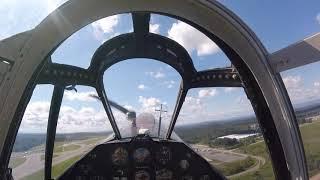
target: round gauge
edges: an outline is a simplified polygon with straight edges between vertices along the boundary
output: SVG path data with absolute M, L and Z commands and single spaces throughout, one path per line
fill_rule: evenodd
M 165 146 L 162 146 L 158 152 L 157 155 L 157 160 L 160 164 L 164 165 L 168 163 L 170 161 L 172 156 L 171 152 L 169 148 Z
M 116 149 L 112 155 L 112 162 L 116 165 L 125 165 L 128 161 L 128 151 L 125 149 L 121 147 L 120 147 Z
M 208 175 L 204 175 L 200 177 L 200 180 L 210 180 L 210 176 Z
M 169 180 L 173 179 L 173 175 L 172 171 L 170 171 L 166 169 L 162 169 L 157 171 L 156 172 L 156 180 Z
M 148 163 L 151 159 L 151 154 L 149 150 L 145 148 L 139 148 L 135 150 L 133 154 L 133 157 L 136 163 Z
M 181 160 L 179 163 L 180 168 L 185 171 L 186 170 L 189 168 L 189 162 L 186 160 Z
M 81 172 L 85 175 L 88 175 L 90 171 L 91 172 L 93 170 L 92 166 L 91 166 L 87 164 L 80 164 L 79 167 L 80 170 L 81 168 Z
M 148 172 L 143 170 L 139 171 L 138 170 L 135 174 L 135 180 L 149 180 L 150 178 L 150 176 Z

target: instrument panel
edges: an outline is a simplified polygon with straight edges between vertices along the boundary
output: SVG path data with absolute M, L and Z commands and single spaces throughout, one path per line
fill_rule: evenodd
M 120 141 L 118 140 L 105 143 L 97 146 L 90 152 L 65 172 L 59 179 L 62 180 L 116 180 L 169 180 L 173 179 L 182 180 L 199 180 L 226 179 L 210 166 L 210 164 L 186 145 L 182 142 L 167 140 L 165 141 L 153 140 L 149 137 L 144 136 L 142 137 L 138 136 L 130 141 Z

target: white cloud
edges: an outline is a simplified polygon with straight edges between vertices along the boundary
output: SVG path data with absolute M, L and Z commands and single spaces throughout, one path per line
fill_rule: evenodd
M 304 87 L 302 78 L 300 77 L 302 76 L 288 76 L 283 78 L 283 81 L 288 92 L 291 100 L 294 101 L 301 100 L 305 98 L 304 95 L 306 95 L 307 91 Z
M 159 107 L 161 103 L 162 103 L 160 99 L 154 97 L 150 97 L 146 98 L 148 97 L 139 96 L 139 100 L 138 101 L 141 105 L 141 112 L 154 112 L 155 110 L 155 108 Z
M 142 107 L 145 107 L 156 106 L 160 105 L 161 102 L 160 99 L 153 97 L 145 98 L 147 97 L 139 96 L 139 102 L 142 103 Z
M 220 107 L 223 105 L 219 105 L 219 102 L 215 102 L 209 99 L 190 96 L 187 96 L 184 103 L 179 116 L 178 124 L 184 124 L 197 123 L 206 121 L 210 121 L 223 120 L 233 118 L 246 116 L 253 115 L 253 111 L 250 103 L 245 94 L 244 94 L 236 98 L 233 103 L 230 100 L 230 105 L 227 107 Z
M 108 118 L 107 118 L 106 114 L 103 109 L 95 109 L 92 107 L 82 107 L 78 109 L 74 108 L 70 106 L 62 106 L 60 113 L 57 127 L 57 131 L 60 132 L 95 132 L 100 131 L 111 130 L 111 129 Z
M 160 30 L 160 24 L 150 24 L 149 27 L 149 31 L 152 33 L 159 34 Z
M 173 86 L 174 85 L 170 84 L 166 87 L 168 88 L 172 88 Z
M 50 108 L 50 104 L 49 102 L 41 101 L 37 101 L 39 102 L 34 102 L 30 103 L 27 107 L 21 123 L 21 130 L 33 130 L 38 132 L 45 131 L 47 126 L 48 117 L 48 113 Z
M 162 84 L 166 86 L 166 87 L 170 89 L 171 88 L 173 88 L 176 83 L 174 80 L 169 80 L 171 81 L 164 81 Z
M 187 108 L 191 111 L 189 112 L 192 113 L 199 111 L 201 109 L 203 109 L 203 104 L 201 100 L 201 99 L 190 96 L 187 96 L 185 99 L 184 106 L 189 107 Z
M 105 112 L 100 103 L 99 109 L 92 105 L 91 107 L 83 106 L 77 108 L 65 105 L 62 105 L 59 116 L 57 128 L 57 133 L 88 132 L 110 131 L 111 127 L 109 121 Z M 50 103 L 43 101 L 37 101 L 35 102 L 31 102 L 27 107 L 19 131 L 24 132 L 39 132 L 43 133 L 47 131 L 46 130 L 48 120 L 48 116 L 50 107 Z M 118 111 L 114 110 L 113 112 L 114 116 L 118 123 L 119 127 L 123 127 L 128 123 L 126 119 L 124 114 Z
M 111 16 L 104 18 L 92 23 L 91 26 L 93 27 L 93 31 L 94 35 L 97 40 L 101 40 L 104 41 L 105 39 L 105 34 L 109 35 L 109 38 L 117 35 L 118 34 L 114 32 L 114 28 L 118 25 L 120 19 L 120 15 L 113 15 L 115 16 Z
M 187 96 L 185 99 L 184 103 L 180 112 L 178 119 L 178 124 L 184 124 L 191 123 L 191 122 L 195 123 L 196 120 L 205 120 L 207 116 L 207 112 L 205 106 L 200 98 L 193 97 L 191 96 Z
M 320 12 L 316 17 L 317 22 L 320 24 Z
M 176 41 L 187 49 L 189 52 L 196 51 L 198 56 L 201 56 L 208 55 L 216 53 L 220 51 L 219 47 L 206 36 L 191 26 L 183 22 L 179 21 L 177 23 L 173 23 L 172 27 L 168 30 L 168 37 Z
M 301 77 L 302 76 L 296 75 L 298 76 L 287 76 L 283 78 L 283 81 L 286 87 L 290 98 L 294 105 L 295 104 L 311 101 L 320 98 L 320 83 L 317 81 L 314 82 L 311 87 L 309 87 L 305 86 L 304 81 Z
M 146 72 L 146 74 L 152 77 L 157 79 L 165 77 L 165 74 L 160 71 L 154 72 L 150 71 L 152 72 Z
M 147 89 L 147 86 L 143 85 L 145 84 L 140 84 L 140 86 L 139 84 L 137 88 L 141 90 L 143 90 Z
M 240 88 L 232 87 L 228 87 L 224 89 L 224 92 L 229 93 L 237 90 L 238 89 Z
M 198 91 L 198 97 L 201 98 L 213 96 L 217 95 L 218 92 L 216 88 L 215 90 L 214 88 L 212 89 L 202 89 Z
M 119 21 L 119 16 L 117 15 L 113 15 L 115 16 L 111 16 L 104 18 L 92 23 L 92 25 L 95 29 L 96 28 L 100 30 L 104 33 L 111 33 L 115 30 L 113 28 L 117 25 Z
M 97 93 L 93 91 L 83 92 L 66 91 L 64 92 L 64 96 L 67 100 L 71 101 L 78 100 L 76 101 L 81 101 L 92 102 L 97 100 L 89 95 L 96 95 L 97 97 Z
M 302 87 L 303 83 L 302 85 L 302 80 L 301 76 L 288 76 L 284 78 L 283 77 L 283 81 L 286 87 L 286 88 L 291 89 Z

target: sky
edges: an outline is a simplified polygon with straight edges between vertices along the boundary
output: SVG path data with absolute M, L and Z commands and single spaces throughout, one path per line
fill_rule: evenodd
M 116 64 L 106 71 L 104 75 L 104 85 L 109 98 L 139 113 L 146 112 L 155 113 L 155 109 L 162 103 L 168 112 L 164 116 L 164 122 L 169 123 L 175 103 L 181 79 L 180 75 L 169 66 L 158 61 L 147 59 L 132 59 Z M 221 3 L 231 10 L 245 22 L 256 34 L 270 53 L 274 52 L 291 44 L 320 31 L 320 1 L 316 0 L 301 1 L 284 0 L 280 1 L 260 0 L 248 0 L 244 1 L 230 0 L 220 0 Z M 253 114 L 252 108 L 242 88 L 198 88 L 189 91 L 178 120 L 178 125 L 182 125 L 207 121 L 215 121 Z M 69 37 L 52 55 L 53 62 L 73 65 L 85 68 L 89 66 L 91 57 L 97 48 L 105 41 L 120 34 L 132 32 L 133 28 L 130 14 L 122 14 L 105 18 L 88 25 Z M 229 60 L 219 48 L 204 35 L 192 27 L 180 21 L 160 15 L 152 14 L 150 26 L 150 31 L 173 39 L 185 47 L 190 55 L 197 70 L 204 70 L 213 68 L 230 66 Z M 99 131 L 110 130 L 110 126 L 101 103 L 89 97 L 90 94 L 96 94 L 95 89 L 89 87 L 77 86 L 78 92 L 70 91 L 65 92 L 59 118 L 57 132 L 63 133 L 68 132 Z M 63 4 L 64 0 L 0 0 L 0 40 L 33 28 L 59 5 Z M 295 106 L 320 99 L 320 85 L 319 72 L 320 63 L 313 64 L 286 71 L 281 74 L 292 101 Z M 49 85 L 38 85 L 35 90 L 31 100 L 27 108 L 21 125 L 20 132 L 46 132 L 47 119 L 53 87 Z M 112 110 L 120 127 L 128 123 L 119 111 Z

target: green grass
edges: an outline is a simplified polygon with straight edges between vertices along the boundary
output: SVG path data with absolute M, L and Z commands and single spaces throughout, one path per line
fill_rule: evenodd
M 45 154 L 41 155 L 41 160 L 45 160 L 45 155 L 43 155 Z M 53 158 L 55 158 L 59 156 L 59 154 L 53 154 Z
M 9 167 L 14 168 L 20 165 L 26 161 L 26 158 L 24 157 L 17 157 L 15 158 L 11 158 L 9 163 Z
M 238 150 L 242 153 L 251 154 L 251 155 L 260 156 L 264 158 L 265 158 L 266 162 L 258 171 L 249 173 L 242 176 L 236 177 L 231 178 L 231 179 L 236 180 L 258 179 L 265 180 L 274 179 L 274 176 L 271 162 L 267 151 L 266 146 L 264 141 L 262 141 L 260 142 L 243 147 L 242 147 Z
M 72 165 L 82 157 L 80 154 L 79 156 L 75 156 L 54 166 L 53 165 L 52 172 L 52 176 L 55 178 L 59 176 L 64 172 Z M 21 179 L 24 180 L 43 180 L 44 178 L 44 169 L 41 170 L 23 178 Z
M 318 173 L 320 173 L 320 122 L 318 121 L 317 121 L 312 123 L 304 124 L 300 127 L 300 130 L 302 137 L 306 155 L 309 173 L 310 177 Z
M 83 144 L 90 145 L 95 144 L 100 141 L 106 138 L 104 137 L 94 137 L 96 138 L 91 138 L 82 142 Z
M 73 157 L 54 166 L 53 165 L 52 172 L 52 176 L 55 178 L 61 175 L 65 171 L 72 165 L 82 157 L 82 155 L 78 155 L 78 156 Z
M 69 144 L 71 145 L 65 145 L 55 146 L 54 151 L 54 153 L 58 153 L 63 152 L 76 150 L 80 148 L 82 146 L 74 144 Z
M 300 130 L 305 150 L 307 161 L 308 168 L 310 177 L 320 172 L 320 121 L 314 121 L 316 122 L 300 125 Z M 266 159 L 266 163 L 258 171 L 251 173 L 249 173 L 243 176 L 231 178 L 235 180 L 256 179 L 274 179 L 274 173 L 273 175 L 272 165 L 264 142 L 260 142 L 255 144 L 244 147 L 239 148 L 240 152 L 264 157 Z
M 215 167 L 219 170 L 226 176 L 228 176 L 236 174 L 244 171 L 248 169 L 254 165 L 256 164 L 256 160 L 251 157 L 247 157 L 247 158 L 240 160 L 232 162 L 223 163 L 216 166 Z
M 220 163 L 218 164 L 222 163 L 223 163 L 223 162 L 216 159 L 210 159 L 211 161 L 209 162 L 215 166 L 215 164 L 217 164 Z
M 32 174 L 28 176 L 22 178 L 21 180 L 43 180 L 44 178 L 44 171 L 42 168 L 42 170 Z

